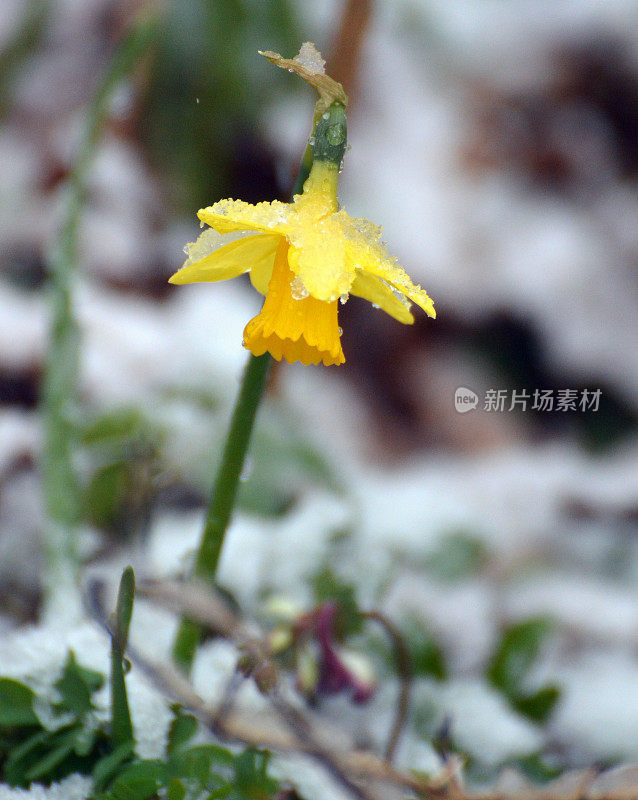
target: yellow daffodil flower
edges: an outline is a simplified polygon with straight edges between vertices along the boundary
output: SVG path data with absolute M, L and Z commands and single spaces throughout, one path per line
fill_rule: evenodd
M 246 325 L 243 345 L 255 355 L 270 353 L 275 359 L 310 364 L 338 365 L 345 361 L 341 345 L 337 308 L 352 295 L 362 297 L 403 323 L 412 323 L 411 302 L 417 303 L 431 318 L 435 316 L 432 300 L 420 286 L 414 284 L 381 242 L 381 229 L 363 218 L 352 218 L 337 203 L 338 174 L 346 143 L 346 121 L 344 104 L 340 98 L 330 104 L 323 97 L 314 131 L 313 166 L 300 194 L 295 196 L 290 204 L 277 201 L 252 204 L 227 198 L 197 212 L 201 223 L 209 226 L 194 243 L 187 245 L 188 258 L 182 268 L 169 279 L 173 283 L 214 282 L 232 278 L 248 272 L 254 288 L 266 297 L 261 312 Z

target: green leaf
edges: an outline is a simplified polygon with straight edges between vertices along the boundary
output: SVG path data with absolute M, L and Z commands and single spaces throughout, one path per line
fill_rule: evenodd
M 0 726 L 4 727 L 23 726 L 40 726 L 38 718 L 33 710 L 34 692 L 22 683 L 8 678 L 0 678 Z
M 315 574 L 312 580 L 315 599 L 317 603 L 334 602 L 338 607 L 336 622 L 336 635 L 342 639 L 360 632 L 363 626 L 363 618 L 357 602 L 354 586 L 341 580 L 332 570 L 329 566 L 325 567 Z
M 112 752 L 98 761 L 93 770 L 92 775 L 93 784 L 97 790 L 101 790 L 113 779 L 121 765 L 125 763 L 132 755 L 134 751 L 134 742 L 130 741 L 118 747 Z
M 78 666 L 74 654 L 70 650 L 61 676 L 54 685 L 62 697 L 58 708 L 63 711 L 71 711 L 80 717 L 92 709 L 93 705 L 91 698 L 92 690 L 87 680 L 87 670 L 81 670 Z
M 102 688 L 105 682 L 105 676 L 98 671 L 88 668 L 76 663 L 76 668 L 82 679 L 86 684 L 92 694 Z
M 139 410 L 132 408 L 121 408 L 100 416 L 85 427 L 81 437 L 82 443 L 86 445 L 94 445 L 113 442 L 115 440 L 121 440 L 135 438 L 148 428 L 148 424 Z
M 481 540 L 469 533 L 462 531 L 458 531 L 450 534 L 441 539 L 437 547 L 426 559 L 425 566 L 440 579 L 446 581 L 457 581 L 462 578 L 476 573 L 484 569 L 488 561 L 488 556 L 485 546 Z
M 34 763 L 31 764 L 25 775 L 28 782 L 33 782 L 45 777 L 51 777 L 51 773 L 74 752 L 75 741 L 77 734 L 77 729 L 73 728 L 62 732 L 58 732 L 50 737 L 50 744 L 52 746 L 45 755 Z
M 555 779 L 561 775 L 564 770 L 564 765 L 552 761 L 550 757 L 540 753 L 534 753 L 517 759 L 515 763 L 532 782 L 537 783 L 545 783 Z
M 554 685 L 547 685 L 531 693 L 525 688 L 525 680 L 530 670 L 538 658 L 549 636 L 553 633 L 554 625 L 550 619 L 543 617 L 536 617 L 512 626 L 506 630 L 487 670 L 486 675 L 491 684 L 505 695 L 513 708 L 532 721 L 542 725 L 549 718 L 560 696 L 560 688 Z
M 553 631 L 554 627 L 552 621 L 546 617 L 536 617 L 511 626 L 506 629 L 486 672 L 486 676 L 491 684 L 508 696 L 515 697 L 524 694 L 523 683 L 530 669 L 537 659 L 543 646 Z
M 217 745 L 202 744 L 186 749 L 178 749 L 172 752 L 170 759 L 171 773 L 176 777 L 182 778 L 191 782 L 195 781 L 200 786 L 209 790 L 223 781 L 217 773 L 219 771 L 228 772 L 234 768 L 235 756 L 229 751 Z
M 520 713 L 535 722 L 541 724 L 545 723 L 550 717 L 561 694 L 559 687 L 552 685 L 547 685 L 532 694 L 520 696 L 512 699 L 512 705 Z
M 135 575 L 132 566 L 127 566 L 124 570 L 121 577 L 116 607 L 115 620 L 116 629 L 115 633 L 116 645 L 123 653 L 127 646 L 129 629 L 132 617 L 135 593 Z
M 170 754 L 176 750 L 183 747 L 196 733 L 198 726 L 197 720 L 193 715 L 185 713 L 179 705 L 173 705 L 172 710 L 174 715 L 168 732 L 167 753 Z
M 74 750 L 77 755 L 82 758 L 89 756 L 93 751 L 96 745 L 101 732 L 99 728 L 84 721 L 78 728 L 74 744 Z
M 182 753 L 179 762 L 179 768 L 180 776 L 195 782 L 202 787 L 205 786 L 210 777 L 213 761 L 213 754 L 205 748 L 192 748 Z
M 207 796 L 207 800 L 221 800 L 229 796 L 233 790 L 233 784 L 229 782 L 226 782 L 214 791 Z
M 166 764 L 159 760 L 142 760 L 134 763 L 126 767 L 112 784 L 107 794 L 108 800 L 149 800 L 154 797 L 160 787 L 166 785 L 167 779 L 167 769 Z
M 97 470 L 91 479 L 85 491 L 84 500 L 86 512 L 90 522 L 97 527 L 108 528 L 116 524 L 120 518 L 120 514 L 132 483 L 131 467 L 129 461 L 117 461 L 106 465 Z
M 410 662 L 413 674 L 417 676 L 432 677 L 438 680 L 445 680 L 447 672 L 443 650 L 431 632 L 429 632 L 420 620 L 414 616 L 410 616 L 401 624 L 401 632 L 405 639 L 410 655 Z
M 167 790 L 167 800 L 184 800 L 186 796 L 186 790 L 182 782 L 176 778 L 172 778 L 169 783 Z
M 330 466 L 315 445 L 306 439 L 297 421 L 273 408 L 266 407 L 250 449 L 252 469 L 247 479 L 239 486 L 238 506 L 251 513 L 267 516 L 280 516 L 287 512 L 304 486 L 309 484 L 323 486 L 337 494 L 342 488 Z
M 61 699 L 54 703 L 39 697 L 19 684 L 17 693 L 15 682 L 0 679 L 0 716 L 5 713 L 5 720 L 22 718 L 23 724 L 8 728 L 8 736 L 0 739 L 0 759 L 3 779 L 12 785 L 27 786 L 33 781 L 48 784 L 73 772 L 85 773 L 91 770 L 106 744 L 105 732 L 92 715 L 92 694 L 104 681 L 99 673 L 79 666 L 70 651 L 61 673 L 54 685 Z M 34 717 L 29 714 L 23 715 L 28 701 L 31 705 L 35 704 Z M 37 716 L 41 709 L 44 726 Z M 0 734 L 4 726 L 0 720 Z
M 4 765 L 3 774 L 4 779 L 11 785 L 26 785 L 27 781 L 26 774 L 33 761 L 32 753 L 36 752 L 41 745 L 46 742 L 49 737 L 49 732 L 42 730 L 30 736 L 18 745 L 12 748 Z
M 246 797 L 258 800 L 269 798 L 275 793 L 278 787 L 278 782 L 267 776 L 268 753 L 249 748 L 237 757 L 235 764 L 235 781 L 237 789 Z

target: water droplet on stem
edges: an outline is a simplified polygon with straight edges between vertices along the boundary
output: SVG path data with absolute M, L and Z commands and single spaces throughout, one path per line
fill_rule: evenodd
M 253 456 L 247 455 L 244 461 L 241 473 L 240 472 L 239 480 L 242 482 L 246 482 L 250 477 L 253 471 L 254 467 L 254 461 Z

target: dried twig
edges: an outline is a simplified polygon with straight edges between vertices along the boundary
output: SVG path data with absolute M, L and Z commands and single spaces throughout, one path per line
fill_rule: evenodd
M 385 751 L 385 757 L 387 761 L 392 762 L 401 734 L 407 721 L 412 674 L 409 651 L 403 638 L 398 630 L 390 620 L 381 613 L 375 610 L 364 612 L 364 616 L 368 619 L 375 621 L 382 626 L 392 642 L 397 664 L 397 670 L 400 682 L 400 688 L 394 720 L 391 731 Z

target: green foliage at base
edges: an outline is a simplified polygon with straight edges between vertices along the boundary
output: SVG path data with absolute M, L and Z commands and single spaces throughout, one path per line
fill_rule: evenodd
M 175 704 L 164 759 L 140 759 L 135 752 L 136 743 L 130 715 L 126 683 L 126 649 L 135 596 L 135 574 L 130 566 L 123 571 L 114 615 L 111 619 L 110 721 L 99 717 L 93 696 L 104 684 L 105 676 L 78 665 L 72 652 L 51 691 L 39 694 L 23 683 L 7 678 L 0 678 L 0 780 L 12 786 L 27 787 L 33 782 L 48 785 L 73 773 L 93 776 L 93 800 L 154 800 L 160 791 L 169 800 L 212 800 L 217 797 L 235 800 L 266 800 L 278 790 L 278 783 L 267 775 L 268 754 L 252 749 L 237 754 L 217 745 L 206 743 L 188 745 L 198 731 L 198 721 Z
M 186 800 L 224 798 L 231 800 L 265 800 L 273 796 L 279 784 L 267 774 L 268 754 L 250 748 L 237 755 L 225 748 L 212 744 L 188 745 L 198 730 L 197 720 L 174 705 L 174 717 L 170 728 L 165 759 L 139 759 L 122 755 L 121 760 L 113 759 L 109 769 L 94 775 L 96 786 L 95 800 L 151 800 L 159 793 L 171 800 Z
M 169 800 L 185 800 L 223 798 L 230 800 L 266 800 L 274 795 L 280 785 L 267 773 L 269 754 L 249 748 L 238 754 L 215 744 L 190 742 L 200 730 L 197 720 L 176 705 L 172 707 L 173 718 L 169 731 L 165 757 L 160 759 L 140 759 L 135 753 L 134 740 L 115 747 L 111 723 L 98 720 L 93 694 L 104 685 L 104 676 L 78 665 L 74 656 L 70 653 L 60 676 L 53 685 L 52 700 L 15 680 L 0 677 L 0 781 L 15 787 L 27 787 L 33 782 L 48 785 L 73 773 L 92 775 L 94 787 L 92 797 L 96 800 L 151 800 L 160 792 Z
M 92 696 L 103 684 L 104 678 L 100 674 L 78 665 L 71 651 L 60 676 L 53 686 L 52 697 L 37 694 L 27 686 L 17 681 L 5 678 L 0 679 L 0 777 L 11 786 L 26 787 L 32 782 L 48 784 L 75 772 L 90 774 L 95 765 L 108 753 L 109 739 L 106 725 L 97 719 Z

